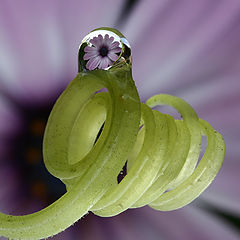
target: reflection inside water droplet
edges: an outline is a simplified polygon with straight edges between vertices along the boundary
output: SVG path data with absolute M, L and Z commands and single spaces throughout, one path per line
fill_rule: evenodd
M 78 60 L 79 72 L 84 71 L 90 71 L 100 69 L 107 70 L 113 67 L 120 67 L 126 64 L 131 65 L 131 49 L 129 44 L 125 37 L 118 31 L 114 29 L 108 28 L 100 28 L 102 29 L 97 29 L 91 32 L 85 36 L 80 45 L 79 49 Z

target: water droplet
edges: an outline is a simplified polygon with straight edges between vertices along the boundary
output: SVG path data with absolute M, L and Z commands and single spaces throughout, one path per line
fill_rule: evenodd
M 84 71 L 90 71 L 100 69 L 107 70 L 114 67 L 121 67 L 126 64 L 131 65 L 131 49 L 129 44 L 125 37 L 121 33 L 115 29 L 109 28 L 99 28 L 94 30 L 84 37 L 80 45 L 79 49 L 78 58 L 78 62 L 79 72 Z

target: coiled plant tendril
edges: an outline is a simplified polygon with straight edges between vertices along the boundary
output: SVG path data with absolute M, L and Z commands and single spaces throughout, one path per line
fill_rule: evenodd
M 223 160 L 225 151 L 225 145 L 222 136 L 213 129 L 206 121 L 199 119 L 193 108 L 182 99 L 168 95 L 162 94 L 151 97 L 145 104 L 141 103 L 131 74 L 131 49 L 123 35 L 116 30 L 107 28 L 102 28 L 95 30 L 86 36 L 80 45 L 79 54 L 79 73 L 58 99 L 50 115 L 44 136 L 43 151 L 45 165 L 51 174 L 62 180 L 66 184 L 67 191 L 63 196 L 51 205 L 41 211 L 23 216 L 13 216 L 0 213 L 0 235 L 15 239 L 38 239 L 50 237 L 66 229 L 90 211 L 99 216 L 107 217 L 116 215 L 130 208 L 135 208 L 147 205 L 157 210 L 168 211 L 182 207 L 194 200 L 212 181 L 219 170 Z M 182 115 L 182 120 L 175 120 L 172 116 L 150 109 L 158 105 L 168 105 L 173 107 Z M 201 136 L 207 136 L 207 145 L 204 155 L 197 165 L 201 148 Z M 119 184 L 117 178 L 127 160 L 127 174 Z M 101 128 L 100 136 L 95 140 Z M 107 89 L 107 91 L 98 91 L 102 89 Z

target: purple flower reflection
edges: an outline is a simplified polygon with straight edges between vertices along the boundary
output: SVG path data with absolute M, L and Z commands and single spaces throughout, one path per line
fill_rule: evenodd
M 117 53 L 121 52 L 121 48 L 119 46 L 119 42 L 115 41 L 113 37 L 109 37 L 107 33 L 104 37 L 100 34 L 99 33 L 98 37 L 95 37 L 89 41 L 92 45 L 91 47 L 87 45 L 84 49 L 85 53 L 83 57 L 84 60 L 88 60 L 87 65 L 86 63 L 86 68 L 90 70 L 93 70 L 97 68 L 102 69 L 104 69 L 111 65 L 118 59 L 118 55 L 115 53 Z

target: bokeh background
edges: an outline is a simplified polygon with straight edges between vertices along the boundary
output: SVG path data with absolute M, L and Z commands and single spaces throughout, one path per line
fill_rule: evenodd
M 94 28 L 105 26 L 117 28 L 126 36 L 132 46 L 133 58 L 133 73 L 142 101 L 156 93 L 168 93 L 184 98 L 195 108 L 200 117 L 210 122 L 225 137 L 227 150 L 223 167 L 213 183 L 197 200 L 182 209 L 170 212 L 159 212 L 147 207 L 127 211 L 115 217 L 109 218 L 100 218 L 90 213 L 69 229 L 53 238 L 67 240 L 175 240 L 183 239 L 188 240 L 235 240 L 240 239 L 240 189 L 239 185 L 240 155 L 240 36 L 240 0 L 203 0 L 199 1 L 183 0 L 100 0 L 79 1 L 55 0 L 27 1 L 0 0 L 0 210 L 5 213 L 16 214 L 25 214 L 39 210 L 53 202 L 65 192 L 64 185 L 48 173 L 42 162 L 41 144 L 47 118 L 56 99 L 77 72 L 77 57 L 78 47 L 83 37 Z

